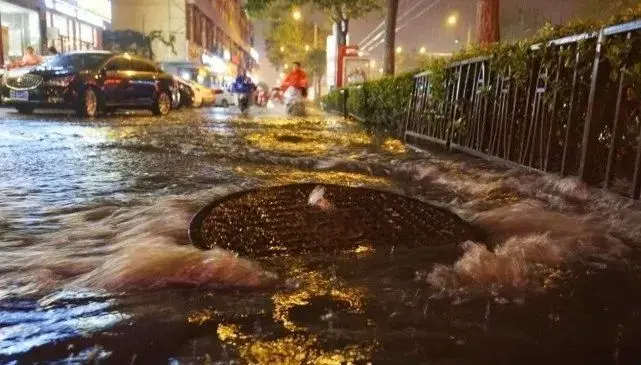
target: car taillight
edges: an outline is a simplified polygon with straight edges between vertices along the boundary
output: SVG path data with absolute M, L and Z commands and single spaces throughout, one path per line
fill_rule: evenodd
M 46 85 L 51 86 L 67 87 L 75 78 L 75 75 L 68 75 L 70 76 L 57 77 L 50 79 L 46 81 Z

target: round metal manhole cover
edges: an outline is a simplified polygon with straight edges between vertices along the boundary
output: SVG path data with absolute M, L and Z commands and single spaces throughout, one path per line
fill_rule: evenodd
M 373 189 L 321 184 L 296 184 L 291 185 L 244 191 L 226 196 L 209 204 L 194 216 L 190 225 L 189 235 L 193 244 L 203 249 L 219 247 L 231 250 L 248 257 L 265 257 L 284 254 L 293 255 L 313 252 L 338 253 L 364 247 L 434 245 L 457 244 L 474 238 L 473 230 L 468 223 L 449 211 L 402 195 Z

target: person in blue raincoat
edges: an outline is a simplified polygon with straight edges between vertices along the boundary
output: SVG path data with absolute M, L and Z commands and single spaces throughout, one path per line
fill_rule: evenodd
M 232 92 L 240 94 L 252 94 L 256 87 L 251 80 L 244 72 L 238 76 L 232 85 Z

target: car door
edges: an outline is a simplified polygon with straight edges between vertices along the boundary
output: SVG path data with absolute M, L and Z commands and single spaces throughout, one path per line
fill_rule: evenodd
M 131 99 L 129 78 L 127 74 L 128 69 L 130 69 L 129 60 L 122 56 L 117 56 L 108 61 L 103 68 L 103 89 L 106 99 L 105 101 L 107 106 L 125 106 L 131 104 Z
M 134 58 L 132 61 L 132 70 L 131 77 L 133 101 L 138 106 L 148 106 L 153 104 L 155 100 L 158 80 L 157 81 L 158 70 L 152 63 L 142 59 Z

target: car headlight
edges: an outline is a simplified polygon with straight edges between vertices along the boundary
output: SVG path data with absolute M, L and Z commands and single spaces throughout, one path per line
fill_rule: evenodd
M 53 78 L 47 81 L 46 80 L 46 85 L 51 86 L 66 87 L 74 80 L 75 76 L 76 75 L 68 75 L 70 76 L 59 77 Z

